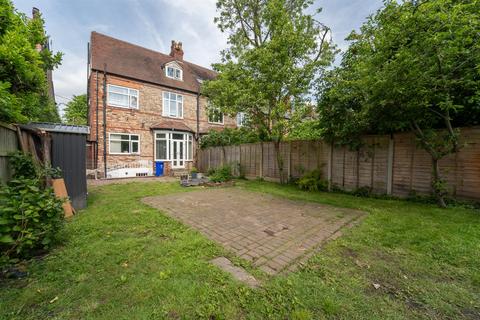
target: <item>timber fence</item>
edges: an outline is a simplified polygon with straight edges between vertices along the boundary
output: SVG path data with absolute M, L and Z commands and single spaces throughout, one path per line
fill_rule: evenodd
M 284 178 L 300 178 L 304 173 L 317 169 L 321 170 L 323 176 L 329 185 L 349 191 L 365 187 L 377 194 L 386 194 L 401 197 L 405 197 L 413 193 L 420 195 L 431 195 L 432 162 L 428 153 L 418 146 L 414 135 L 409 132 L 390 135 L 374 135 L 362 137 L 363 146 L 358 150 L 353 151 L 346 147 L 335 147 L 323 141 L 289 141 L 281 143 L 280 151 L 283 162 L 283 170 Z M 279 181 L 279 173 L 274 146 L 271 142 L 258 143 L 221 147 L 215 147 L 199 150 L 197 160 L 197 167 L 204 172 L 228 164 L 234 168 L 236 174 L 242 173 L 248 178 L 260 177 L 266 180 Z M 442 177 L 446 180 L 449 192 L 457 198 L 480 200 L 480 127 L 461 128 L 461 150 L 440 160 L 440 170 Z
M 15 151 L 19 148 L 16 128 L 7 124 L 0 123 L 0 183 L 4 183 L 10 178 L 11 174 L 8 163 L 9 161 L 9 154 Z

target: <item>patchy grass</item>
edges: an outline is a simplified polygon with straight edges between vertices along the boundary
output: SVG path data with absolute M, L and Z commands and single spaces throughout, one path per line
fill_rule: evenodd
M 175 184 L 153 183 L 136 183 L 98 187 L 90 191 L 89 207 L 67 224 L 65 232 L 66 242 L 44 259 L 29 264 L 30 276 L 26 279 L 0 282 L 0 318 L 11 319 L 57 318 L 62 319 L 150 319 L 155 318 L 178 319 L 204 318 L 219 319 L 312 319 L 333 318 L 356 319 L 428 319 L 453 318 L 480 319 L 480 213 L 462 208 L 439 209 L 433 206 L 402 201 L 359 198 L 344 194 L 310 193 L 270 183 L 241 181 L 237 183 L 239 188 L 291 198 L 365 210 L 370 214 L 357 226 L 313 256 L 302 270 L 288 275 L 268 278 L 263 274 L 264 286 L 254 291 L 235 281 L 228 275 L 208 263 L 211 258 L 228 253 L 195 231 L 141 203 L 140 199 L 147 196 L 186 191 Z M 234 259 L 248 268 L 248 264 Z

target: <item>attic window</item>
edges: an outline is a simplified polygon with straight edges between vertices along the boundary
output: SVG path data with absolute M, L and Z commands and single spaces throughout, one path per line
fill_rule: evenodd
M 174 66 L 167 66 L 166 69 L 166 75 L 169 79 L 170 78 L 177 80 L 183 80 L 183 73 L 181 69 Z

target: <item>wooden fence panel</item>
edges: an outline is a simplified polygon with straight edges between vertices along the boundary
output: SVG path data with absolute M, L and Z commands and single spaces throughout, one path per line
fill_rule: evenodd
M 385 136 L 382 137 L 378 136 L 374 138 L 375 150 L 374 154 L 373 179 L 373 184 L 372 189 L 374 193 L 381 194 L 387 194 L 387 175 L 388 159 L 388 155 L 389 137 Z
M 0 182 L 5 183 L 11 177 L 11 173 L 9 169 L 8 158 L 8 154 L 15 151 L 19 149 L 17 135 L 15 128 L 5 124 L 0 124 Z
M 283 162 L 283 170 L 285 179 L 290 176 L 296 178 L 309 171 L 320 169 L 326 180 L 331 173 L 331 184 L 350 191 L 360 187 L 369 187 L 374 193 L 381 194 L 390 193 L 395 196 L 406 197 L 414 190 L 417 194 L 430 194 L 432 165 L 429 154 L 418 147 L 414 135 L 409 133 L 402 133 L 391 136 L 366 136 L 362 138 L 363 146 L 357 151 L 353 151 L 346 147 L 333 147 L 322 141 L 292 141 L 280 143 L 280 151 Z M 216 147 L 198 151 L 198 165 L 202 172 L 225 164 L 240 165 L 246 177 L 262 177 L 276 181 L 280 179 L 274 145 L 272 142 L 259 143 L 225 147 Z M 446 181 L 451 194 L 463 198 L 480 200 L 480 127 L 461 129 L 462 148 L 457 154 L 446 157 L 440 161 L 441 174 Z M 330 165 L 330 150 L 333 150 L 332 160 Z

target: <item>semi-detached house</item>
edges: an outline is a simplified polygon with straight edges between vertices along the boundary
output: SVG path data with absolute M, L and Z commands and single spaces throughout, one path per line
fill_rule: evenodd
M 184 60 L 184 54 L 181 42 L 172 41 L 170 54 L 165 54 L 122 41 L 93 31 L 89 47 L 88 116 L 90 129 L 89 146 L 89 164 L 100 172 L 100 176 L 117 177 L 153 175 L 156 162 L 164 162 L 166 175 L 187 170 L 193 165 L 199 138 L 210 130 L 221 130 L 226 127 L 236 127 L 236 119 L 230 118 L 219 112 L 207 112 L 208 99 L 200 94 L 200 89 L 203 81 L 215 78 L 216 72 Z

